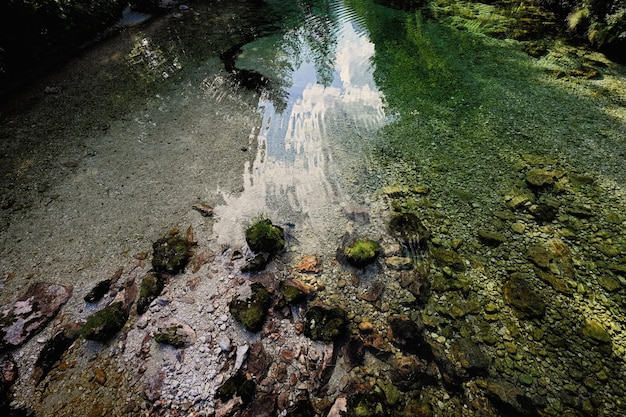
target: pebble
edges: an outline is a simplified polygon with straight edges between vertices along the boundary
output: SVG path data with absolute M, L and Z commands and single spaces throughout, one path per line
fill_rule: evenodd
M 230 352 L 232 349 L 231 341 L 227 336 L 221 335 L 217 340 L 218 345 L 222 352 Z

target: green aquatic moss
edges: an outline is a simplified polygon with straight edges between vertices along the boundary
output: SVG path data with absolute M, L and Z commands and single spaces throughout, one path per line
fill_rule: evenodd
M 186 238 L 181 236 L 179 231 L 174 229 L 165 236 L 153 243 L 153 253 L 152 266 L 155 271 L 171 274 L 176 274 L 183 271 L 191 255 L 191 250 L 193 243 Z
M 343 334 L 347 320 L 345 311 L 338 307 L 330 308 L 326 308 L 319 306 L 313 306 L 307 311 L 304 334 L 313 340 L 319 340 L 327 343 L 331 343 Z
M 253 283 L 251 286 L 252 296 L 246 300 L 241 300 L 234 297 L 229 304 L 229 309 L 234 318 L 244 326 L 249 331 L 254 333 L 260 331 L 263 326 L 269 308 L 271 303 L 271 297 L 269 292 L 261 283 Z
M 86 322 L 81 329 L 80 333 L 85 339 L 103 342 L 107 341 L 113 337 L 117 332 L 123 328 L 128 318 L 128 313 L 123 307 L 122 302 L 115 302 L 89 316 Z
M 285 243 L 284 231 L 279 227 L 272 224 L 270 220 L 265 218 L 261 218 L 246 229 L 245 234 L 246 241 L 251 250 L 256 253 L 264 252 L 274 256 L 279 253 L 284 249 Z
M 376 242 L 370 239 L 356 239 L 344 248 L 344 255 L 348 263 L 353 266 L 361 268 L 374 262 L 380 253 L 380 245 Z
M 137 313 L 141 315 L 146 312 L 151 302 L 161 294 L 165 284 L 165 278 L 162 274 L 155 272 L 149 272 L 142 281 L 139 296 L 137 303 Z

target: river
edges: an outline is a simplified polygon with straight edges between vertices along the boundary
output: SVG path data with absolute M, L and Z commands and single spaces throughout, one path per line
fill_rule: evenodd
M 271 1 L 199 2 L 123 30 L 24 87 L 2 103 L 0 126 L 1 203 L 0 218 L 0 305 L 11 303 L 29 282 L 44 281 L 73 286 L 74 295 L 52 325 L 14 354 L 22 366 L 14 403 L 39 415 L 85 415 L 85 404 L 107 396 L 92 414 L 165 412 L 164 416 L 221 413 L 213 398 L 219 383 L 230 374 L 220 336 L 226 334 L 235 347 L 267 342 L 267 337 L 241 332 L 228 316 L 228 301 L 246 281 L 237 268 L 249 255 L 243 230 L 262 216 L 270 219 L 287 233 L 287 248 L 267 270 L 282 280 L 301 279 L 315 290 L 315 303 L 339 305 L 347 311 L 352 335 L 367 351 L 365 363 L 334 372 L 325 394 L 294 365 L 289 370 L 301 380 L 318 413 L 326 415 L 337 398 L 348 397 L 348 406 L 385 409 L 356 415 L 536 415 L 618 415 L 626 409 L 625 361 L 626 357 L 626 240 L 623 236 L 626 174 L 626 70 L 598 53 L 565 44 L 544 34 L 521 36 L 513 13 L 528 13 L 526 22 L 543 17 L 533 9 L 437 0 L 425 11 L 396 9 L 368 1 Z M 36 388 L 28 377 L 40 347 L 62 323 L 83 319 L 106 304 L 86 305 L 82 298 L 96 283 L 123 267 L 125 279 L 138 281 L 147 270 L 153 243 L 174 227 L 183 230 L 191 226 L 200 253 L 213 253 L 213 263 L 175 279 L 145 326 L 135 327 L 140 318 L 133 316 L 122 341 L 105 345 L 78 343 L 66 357 L 74 376 L 57 375 Z M 143 338 L 160 316 L 183 316 L 210 347 L 189 346 L 184 355 L 154 348 L 144 379 L 132 373 Z M 359 270 L 342 264 L 336 254 L 350 235 L 379 240 L 384 251 L 376 265 Z M 388 225 L 396 215 L 416 215 L 430 234 L 419 249 L 403 247 Z M 322 346 L 310 345 L 287 324 L 300 316 L 294 312 L 277 327 L 288 341 L 267 351 L 293 344 L 303 363 Z M 163 394 L 158 405 L 119 393 L 141 391 L 163 367 Z M 294 272 L 299 259 L 316 254 L 325 266 L 314 278 Z M 415 340 L 390 325 L 394 318 L 414 322 L 422 335 Z M 81 372 L 122 375 L 103 384 L 81 380 Z M 276 413 L 298 405 L 303 395 L 289 391 Z M 278 381 L 259 390 L 268 395 L 288 389 Z M 184 285 L 200 275 L 204 283 L 194 294 Z M 214 208 L 207 218 L 192 207 L 200 203 Z M 348 354 L 337 345 L 334 357 L 340 364 Z M 372 404 L 357 395 L 373 391 Z M 530 53 L 531 47 L 544 46 L 543 53 Z M 371 340 L 377 334 L 388 348 Z

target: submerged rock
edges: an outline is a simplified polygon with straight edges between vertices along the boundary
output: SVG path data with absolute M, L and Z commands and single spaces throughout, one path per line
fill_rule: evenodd
M 251 273 L 256 273 L 261 271 L 265 269 L 265 268 L 269 262 L 269 258 L 268 258 L 262 254 L 258 254 L 245 264 L 241 269 L 242 272 Z
M 157 343 L 164 344 L 168 344 L 177 348 L 187 347 L 195 343 L 196 339 L 196 333 L 191 327 L 184 323 L 173 319 L 166 319 L 159 323 L 158 328 L 158 332 L 156 333 L 154 338 Z
M 345 311 L 338 307 L 330 308 L 326 308 L 319 306 L 313 306 L 306 312 L 306 321 L 304 330 L 304 334 L 313 340 L 319 340 L 327 343 L 331 343 L 336 339 L 343 334 L 346 323 L 346 315 Z
M 344 415 L 347 417 L 386 417 L 391 416 L 391 408 L 387 403 L 384 392 L 376 385 L 370 392 L 360 392 L 352 395 L 347 398 L 347 411 Z
M 269 291 L 261 283 L 251 283 L 252 296 L 244 301 L 234 297 L 229 304 L 229 309 L 234 318 L 238 321 L 249 331 L 254 333 L 260 331 L 265 321 L 266 316 L 271 303 L 271 299 Z
M 245 373 L 241 371 L 237 371 L 234 375 L 227 379 L 217 390 L 214 396 L 224 402 L 225 402 L 231 399 L 235 396 L 239 397 L 244 405 L 249 404 L 254 398 L 256 391 L 256 384 L 251 380 L 246 377 Z
M 611 343 L 611 337 L 607 330 L 605 329 L 603 325 L 598 322 L 593 320 L 588 319 L 583 322 L 581 330 L 582 336 L 589 340 L 599 343 L 607 344 Z
M 70 297 L 72 293 L 72 287 L 55 284 L 37 282 L 30 285 L 15 303 L 0 307 L 0 353 L 19 346 L 43 328 L 57 313 L 61 307 Z
M 35 363 L 33 374 L 35 383 L 39 383 L 49 372 L 53 367 L 56 362 L 60 360 L 62 356 L 65 352 L 79 336 L 78 327 L 75 328 L 65 329 L 57 333 L 49 340 L 45 343 Z
M 81 335 L 86 339 L 102 342 L 105 342 L 112 338 L 117 332 L 123 328 L 128 318 L 128 313 L 124 308 L 122 302 L 115 302 L 89 316 L 80 331 Z
M 411 213 L 399 213 L 394 215 L 390 220 L 388 226 L 390 233 L 403 245 L 404 249 L 410 253 L 416 253 L 426 248 L 427 243 L 430 238 L 430 233 L 415 214 Z
M 347 262 L 351 265 L 358 268 L 362 268 L 374 262 L 380 253 L 380 245 L 376 242 L 370 239 L 355 239 L 346 245 L 343 250 L 343 254 Z
M 503 293 L 505 301 L 514 307 L 525 316 L 532 318 L 539 318 L 544 316 L 546 305 L 542 299 L 529 285 L 521 274 L 514 274 L 508 282 L 503 286 Z
M 154 271 L 150 271 L 143 279 L 140 288 L 139 297 L 137 303 L 137 313 L 140 315 L 146 312 L 151 302 L 157 298 L 161 293 L 164 287 L 166 278 L 164 275 Z
M 267 253 L 271 256 L 277 255 L 279 253 L 285 248 L 285 238 L 283 229 L 277 226 L 273 225 L 269 219 L 261 219 L 247 228 L 245 232 L 246 241 L 251 250 L 256 253 Z
M 191 239 L 189 229 L 186 237 L 181 237 L 179 229 L 172 229 L 167 235 L 153 243 L 153 256 L 152 263 L 153 269 L 157 272 L 172 274 L 176 274 L 182 272 L 187 264 L 191 256 L 191 249 L 195 243 Z

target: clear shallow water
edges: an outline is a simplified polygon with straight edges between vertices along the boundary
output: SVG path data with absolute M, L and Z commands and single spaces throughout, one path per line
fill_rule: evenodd
M 132 255 L 150 252 L 152 243 L 171 228 L 193 226 L 197 239 L 218 251 L 220 244 L 242 245 L 244 225 L 263 212 L 292 234 L 285 262 L 313 253 L 325 256 L 330 264 L 344 232 L 353 227 L 342 212 L 349 203 L 365 204 L 373 221 L 357 231 L 376 238 L 385 235 L 384 221 L 393 209 L 417 212 L 432 232 L 436 247 L 457 249 L 472 269 L 456 277 L 469 293 L 435 291 L 423 311 L 433 318 L 432 337 L 446 347 L 459 335 L 498 342 L 480 344 L 490 354 L 497 372 L 541 378 L 541 388 L 533 382 L 528 390 L 545 395 L 554 404 L 563 384 L 581 385 L 569 376 L 580 358 L 614 378 L 621 373 L 626 352 L 621 293 L 605 291 L 597 279 L 610 273 L 603 265 L 624 260 L 626 245 L 617 229 L 623 225 L 625 154 L 624 70 L 592 53 L 558 45 L 546 56 L 536 60 L 524 54 L 519 43 L 488 38 L 472 30 L 459 31 L 416 15 L 362 2 L 266 3 L 263 7 L 234 2 L 218 6 L 197 4 L 180 18 L 168 17 L 128 30 L 28 88 L 2 110 L 2 193 L 0 267 L 3 303 L 13 299 L 30 277 L 74 285 L 80 295 L 123 265 L 130 271 L 142 262 Z M 511 271 L 534 272 L 526 257 L 528 248 L 554 238 L 566 240 L 578 269 L 573 296 L 559 294 L 537 279 L 533 282 L 553 303 L 543 323 L 520 323 L 502 299 L 501 287 Z M 536 222 L 528 212 L 515 213 L 520 234 L 492 213 L 506 209 L 511 197 L 527 191 L 523 175 L 531 165 L 565 170 L 573 185 L 561 203 L 566 207 L 582 204 L 601 214 L 596 222 L 570 217 L 547 224 Z M 408 295 L 392 270 L 370 271 L 360 285 L 339 287 L 337 277 L 348 274 L 335 264 L 322 278 L 328 291 L 320 295 L 370 319 L 385 330 L 387 314 L 422 312 L 397 301 Z M 588 347 L 559 353 L 561 359 L 520 353 L 545 350 L 535 331 L 575 338 L 583 316 L 597 320 L 610 329 L 614 344 L 602 360 Z M 237 44 L 242 51 L 233 55 L 235 68 L 264 75 L 270 83 L 262 92 L 240 87 L 225 70 L 220 55 Z M 495 304 L 503 320 L 485 324 L 480 311 L 451 320 L 447 312 L 455 304 Z M 379 278 L 389 286 L 383 299 L 386 309 L 359 301 L 358 296 Z M 510 239 L 495 249 L 478 243 L 475 230 L 485 227 L 501 230 Z M 587 80 L 568 76 L 567 70 L 590 62 L 602 69 L 603 78 Z M 65 314 L 82 317 L 87 313 L 79 295 L 65 307 Z M 216 206 L 213 220 L 202 217 L 190 207 L 198 201 Z M 435 282 L 449 275 L 445 268 L 436 267 L 430 277 Z M 509 355 L 501 341 L 520 343 L 516 355 Z M 615 396 L 607 400 L 606 415 L 621 407 Z M 429 195 L 406 190 L 416 185 L 428 185 Z M 440 416 L 452 415 L 454 401 L 438 410 Z M 62 86 L 58 94 L 42 95 L 45 86 Z M 584 187 L 585 176 L 594 177 L 594 187 Z M 389 193 L 381 188 L 388 184 L 401 187 Z M 432 393 L 433 398 L 446 398 L 445 390 Z M 549 411 L 558 416 L 558 405 Z

